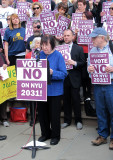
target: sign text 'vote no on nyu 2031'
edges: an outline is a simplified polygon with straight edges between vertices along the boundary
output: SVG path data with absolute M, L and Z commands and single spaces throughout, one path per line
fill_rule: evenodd
M 47 101 L 47 60 L 41 60 L 38 62 L 35 61 L 37 60 L 30 60 L 20 59 L 22 60 L 17 60 L 17 99 L 19 100 L 23 100 L 40 101 Z

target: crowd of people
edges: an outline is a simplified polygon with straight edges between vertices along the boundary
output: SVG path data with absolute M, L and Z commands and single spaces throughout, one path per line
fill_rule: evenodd
M 113 60 L 112 41 L 109 42 L 110 39 L 106 30 L 106 21 L 102 22 L 101 19 L 105 16 L 105 12 L 102 11 L 102 5 L 105 0 L 91 0 L 87 1 L 83 0 L 75 0 L 71 1 L 67 0 L 61 0 L 58 4 L 53 0 L 51 0 L 51 11 L 55 13 L 56 23 L 60 15 L 70 20 L 68 27 L 64 29 L 61 35 L 56 35 L 44 34 L 41 20 L 40 16 L 43 11 L 43 7 L 42 3 L 37 0 L 20 0 L 16 1 L 12 0 L 1 0 L 0 13 L 0 28 L 5 30 L 4 35 L 2 39 L 0 34 L 0 67 L 3 67 L 4 71 L 8 66 L 16 65 L 16 59 L 36 59 L 37 55 L 32 56 L 36 50 L 40 52 L 40 59 L 46 59 L 49 63 L 49 74 L 50 82 L 47 86 L 47 102 L 38 102 L 38 108 L 37 106 L 38 115 L 41 131 L 41 136 L 38 140 L 41 142 L 47 141 L 45 140 L 50 139 L 50 145 L 55 145 L 59 143 L 61 136 L 61 128 L 63 129 L 71 125 L 72 117 L 72 109 L 74 113 L 74 122 L 77 130 L 81 130 L 83 126 L 81 114 L 81 104 L 80 88 L 83 87 L 83 100 L 84 102 L 86 115 L 91 116 L 97 116 L 98 124 L 98 131 L 99 137 L 95 140 L 92 141 L 92 144 L 97 146 L 102 144 L 107 143 L 107 138 L 110 134 L 110 144 L 109 149 L 113 149 L 113 101 L 112 97 L 113 93 Z M 95 67 L 91 64 L 90 55 L 92 53 L 108 53 L 109 61 L 109 65 L 106 65 L 105 70 L 106 73 L 110 73 L 111 83 L 109 84 L 91 84 L 91 75 L 96 71 Z M 79 44 L 78 42 L 79 28 L 75 28 L 74 32 L 71 27 L 72 27 L 72 21 L 73 13 L 81 14 L 80 19 L 84 20 L 90 20 L 93 22 L 93 26 L 94 30 L 87 36 L 91 38 L 93 47 L 89 52 L 88 48 L 88 44 Z M 21 21 L 19 16 L 17 13 L 17 2 L 28 2 L 29 8 L 26 13 L 25 13 L 28 19 Z M 7 127 L 9 126 L 7 115 L 7 101 L 0 105 L 0 119 L 3 125 Z M 70 59 L 65 62 L 63 57 L 61 53 L 55 49 L 56 45 L 63 45 L 65 44 L 69 46 Z M 30 21 L 30 18 L 33 18 L 32 25 L 33 34 L 26 40 L 26 30 L 28 21 Z M 61 125 L 60 120 L 61 109 L 63 109 L 64 115 L 64 123 Z M 111 3 L 109 9 L 109 16 L 113 16 L 113 3 Z M 95 108 L 92 107 L 90 103 L 93 92 L 94 94 Z M 34 122 L 32 116 L 32 106 L 30 109 L 31 114 L 31 118 L 30 125 L 32 126 Z M 5 140 L 8 136 L 0 136 L 0 140 Z M 72 66 L 72 68 L 66 71 L 66 65 Z M 1 82 L 3 77 L 0 74 L 0 80 Z

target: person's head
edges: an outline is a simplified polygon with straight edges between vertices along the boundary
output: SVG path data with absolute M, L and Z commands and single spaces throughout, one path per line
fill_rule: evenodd
M 83 11 L 82 18 L 84 20 L 93 20 L 93 16 L 91 12 L 89 11 L 85 11 L 84 13 Z
M 85 12 L 86 8 L 86 1 L 84 0 L 79 0 L 77 1 L 78 11 L 81 12 Z
M 9 1 L 7 0 L 2 0 L 1 3 L 3 8 L 7 8 L 9 4 Z
M 62 2 L 60 3 L 59 3 L 58 7 L 58 11 L 60 15 L 65 15 L 66 12 L 67 14 L 68 10 L 68 6 Z
M 109 41 L 108 35 L 104 28 L 98 27 L 99 28 L 95 28 L 92 32 L 90 35 L 89 33 L 89 37 L 93 38 L 92 39 L 93 45 L 95 47 L 104 48 L 102 47 L 106 45 L 105 44 Z
M 55 40 L 53 36 L 51 35 L 44 35 L 41 40 L 41 42 L 42 50 L 43 50 L 46 55 L 47 53 L 47 55 L 52 53 L 55 48 Z
M 64 41 L 67 45 L 68 44 L 72 43 L 74 36 L 73 31 L 70 29 L 66 29 L 64 32 L 63 37 L 64 35 Z
M 19 18 L 18 15 L 14 13 L 14 15 L 13 13 L 10 17 L 10 23 L 9 27 L 12 31 L 13 30 L 15 25 L 18 25 L 18 28 L 21 28 L 21 23 Z
M 32 9 L 33 13 L 35 16 L 39 16 L 39 15 L 42 11 L 43 7 L 42 7 L 41 3 L 37 2 L 33 2 L 35 3 L 32 3 Z
M 99 4 L 100 0 L 95 0 L 94 2 L 97 6 Z
M 9 1 L 8 5 L 11 6 L 12 5 L 14 0 L 9 0 Z
M 34 36 L 42 35 L 41 34 L 42 31 L 41 24 L 40 20 L 35 20 L 35 22 L 34 20 L 32 24 L 33 28 L 33 32 Z
M 18 0 L 18 2 L 26 2 L 26 0 Z
M 76 0 L 75 0 L 70 1 L 74 4 L 78 1 Z
M 109 9 L 110 15 L 113 16 L 113 3 L 112 3 Z
M 8 27 L 10 24 L 10 17 L 12 16 L 8 15 L 6 19 L 7 21 Z
M 67 4 L 68 0 L 62 0 L 63 3 Z
M 37 37 L 35 38 L 34 38 L 30 46 L 31 49 L 35 49 L 39 48 L 40 50 L 41 46 L 41 37 Z

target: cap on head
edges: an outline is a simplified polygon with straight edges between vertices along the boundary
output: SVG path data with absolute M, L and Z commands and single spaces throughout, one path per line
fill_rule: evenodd
M 89 37 L 96 37 L 100 35 L 107 36 L 107 33 L 105 29 L 100 27 L 98 27 L 94 29 L 90 35 L 89 33 Z

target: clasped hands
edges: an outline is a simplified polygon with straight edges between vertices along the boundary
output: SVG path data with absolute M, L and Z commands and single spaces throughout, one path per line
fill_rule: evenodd
M 105 71 L 108 73 L 113 72 L 113 67 L 109 65 L 105 67 Z M 93 65 L 89 65 L 91 66 L 88 66 L 88 72 L 93 73 L 94 73 L 95 69 Z

